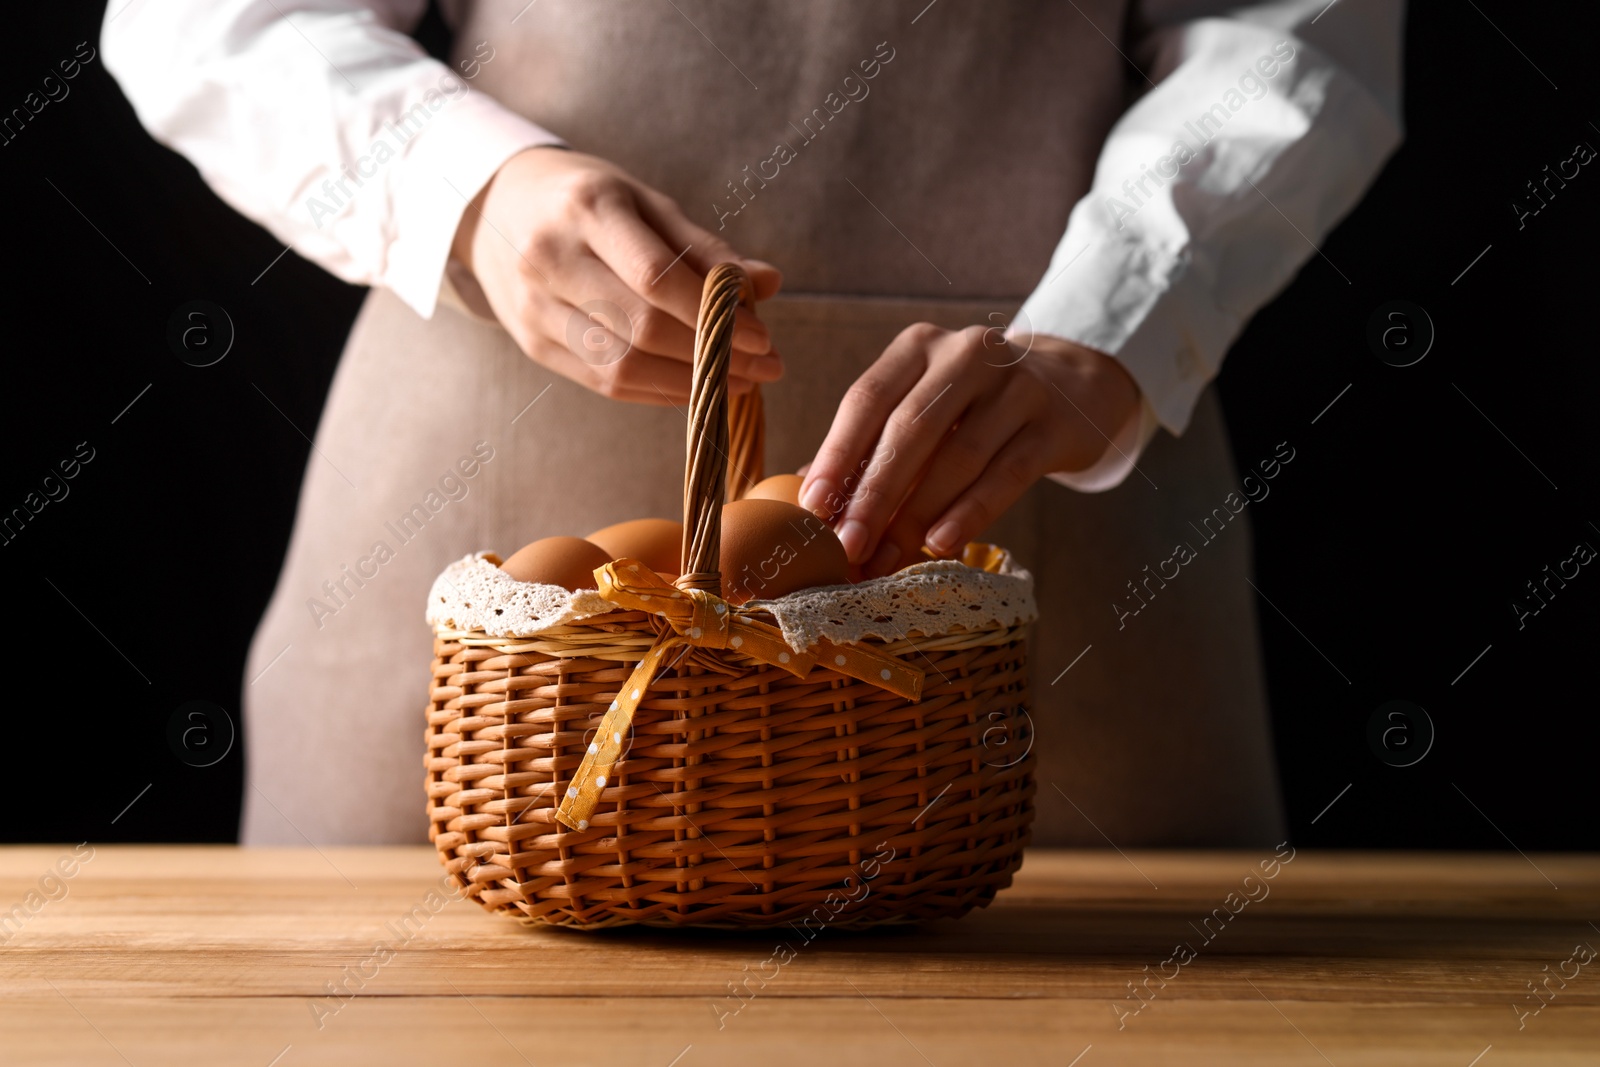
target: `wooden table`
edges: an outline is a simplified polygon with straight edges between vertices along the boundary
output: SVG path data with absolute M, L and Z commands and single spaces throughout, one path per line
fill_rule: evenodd
M 861 933 L 825 929 L 808 943 L 794 934 L 621 930 L 598 933 L 525 929 L 462 901 L 433 897 L 440 871 L 430 849 L 244 850 L 226 847 L 99 847 L 66 878 L 49 877 L 70 847 L 0 848 L 0 1062 L 75 1065 L 509 1064 L 775 1067 L 786 1064 L 1075 1064 L 1444 1065 L 1600 1064 L 1600 961 L 1574 947 L 1600 944 L 1600 856 L 1297 853 L 1267 881 L 1259 865 L 1272 854 L 1032 851 L 1014 886 L 986 911 L 919 929 Z M 750 982 L 745 1001 L 729 997 L 729 984 L 755 972 Z M 794 958 L 770 963 L 777 941 L 789 941 Z M 1183 941 L 1194 955 L 1180 964 L 1173 951 Z

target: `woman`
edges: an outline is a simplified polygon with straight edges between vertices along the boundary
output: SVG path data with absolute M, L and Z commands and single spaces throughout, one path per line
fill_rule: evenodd
M 216 192 L 309 259 L 373 289 L 351 335 L 319 427 L 287 559 L 246 669 L 246 843 L 423 841 L 417 763 L 429 635 L 419 620 L 426 586 L 455 557 L 679 509 L 689 349 L 701 278 L 716 261 L 742 259 L 762 301 L 735 332 L 735 388 L 766 382 L 770 471 L 809 466 L 804 503 L 828 514 L 853 560 L 881 574 L 926 546 L 945 555 L 976 535 L 1008 545 L 1036 575 L 1042 614 L 1033 649 L 1040 783 L 1037 842 L 1098 844 L 1271 844 L 1283 834 L 1257 648 L 1244 505 L 1209 382 L 1247 317 L 1293 276 L 1399 143 L 1399 0 L 1287 0 L 1242 7 L 1194 0 L 886 4 L 469 0 L 441 5 L 454 34 L 449 67 L 427 58 L 405 34 L 423 15 L 422 0 L 141 0 L 107 14 L 104 54 L 148 129 L 192 159 Z

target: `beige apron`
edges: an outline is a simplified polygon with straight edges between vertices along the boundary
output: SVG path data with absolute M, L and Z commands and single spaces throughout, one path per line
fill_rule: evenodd
M 1121 2 L 960 4 L 855 4 L 842 0 L 756 7 L 737 3 L 597 4 L 568 0 L 458 4 L 457 52 L 488 55 L 472 85 L 677 198 L 693 219 L 786 271 L 785 295 L 760 307 L 789 371 L 767 391 L 769 471 L 790 470 L 812 457 L 844 392 L 903 326 L 922 320 L 953 328 L 1011 315 L 1045 270 L 1073 203 L 1086 189 L 1101 139 L 1125 104 L 1122 60 L 1083 19 L 1114 33 L 1125 18 Z M 508 554 L 527 540 L 680 512 L 684 422 L 678 410 L 613 403 L 531 363 L 501 330 L 446 307 L 424 322 L 386 291 L 373 292 L 354 327 L 318 430 L 284 571 L 252 647 L 244 686 L 248 769 L 242 837 L 247 844 L 423 842 L 422 731 L 431 636 L 421 617 L 427 588 L 444 565 L 477 548 Z M 1124 486 L 1093 496 L 1041 482 L 990 532 L 1036 574 L 1041 615 L 1032 648 L 1039 778 L 1037 842 L 1093 845 L 1273 844 L 1283 831 L 1258 654 L 1246 515 L 1233 522 L 1133 617 L 1117 618 L 1129 591 L 1237 487 L 1218 404 L 1206 392 L 1183 439 L 1159 436 Z

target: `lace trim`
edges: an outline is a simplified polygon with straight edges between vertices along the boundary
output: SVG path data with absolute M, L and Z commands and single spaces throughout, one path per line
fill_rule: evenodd
M 956 560 L 929 560 L 885 577 L 856 584 L 806 589 L 775 600 L 750 602 L 771 614 L 791 648 L 803 652 L 822 638 L 838 643 L 854 643 L 870 636 L 889 641 L 921 636 L 934 636 L 1027 624 L 1038 618 L 1032 576 L 1002 551 L 984 546 L 982 552 L 969 551 L 966 558 L 986 570 Z M 516 581 L 478 552 L 450 564 L 432 584 L 425 618 L 434 629 L 478 630 L 492 637 L 532 637 L 544 631 L 616 610 L 595 591 L 571 591 L 555 586 Z

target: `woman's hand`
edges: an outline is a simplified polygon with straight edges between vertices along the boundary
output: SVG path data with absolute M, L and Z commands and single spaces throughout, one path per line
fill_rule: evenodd
M 683 403 L 688 397 L 694 333 L 704 276 L 715 263 L 738 260 L 751 274 L 757 300 L 774 295 L 782 279 L 771 264 L 744 259 L 720 238 L 688 221 L 675 202 L 601 159 L 558 148 L 525 149 L 506 162 L 465 211 L 453 242 L 452 257 L 472 273 L 495 315 L 526 354 L 539 363 L 607 397 L 642 403 Z M 781 376 L 783 368 L 765 327 L 748 309 L 740 308 L 736 320 L 730 382 L 735 393 Z
M 1036 480 L 1050 473 L 1083 470 L 1096 462 L 1139 405 L 1140 392 L 1130 375 L 1113 358 L 1071 342 L 1039 334 L 1004 339 L 997 328 L 970 327 L 954 333 L 922 322 L 905 329 L 847 393 L 801 489 L 801 504 L 832 521 L 852 563 L 863 564 L 865 577 L 881 576 L 917 560 L 923 545 L 939 556 L 951 557 L 1008 509 Z

